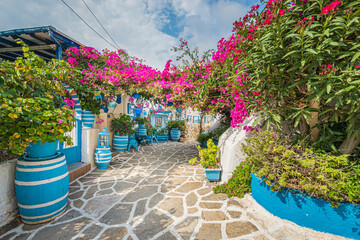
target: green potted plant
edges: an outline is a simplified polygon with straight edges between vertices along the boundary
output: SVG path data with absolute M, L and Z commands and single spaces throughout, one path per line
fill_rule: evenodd
M 148 123 L 148 119 L 146 117 L 140 118 L 142 117 L 138 117 L 135 119 L 135 123 L 139 124 L 138 125 L 138 127 L 136 131 L 136 136 L 139 137 L 145 137 L 147 135 L 147 131 L 144 125 L 147 123 Z
M 113 119 L 112 122 L 111 127 L 111 131 L 114 132 L 113 147 L 114 150 L 118 151 L 123 152 L 127 149 L 129 140 L 129 135 L 133 135 L 136 131 L 131 127 L 133 127 L 133 123 L 132 122 L 131 117 L 125 114 L 121 113 L 118 118 Z
M 0 133 L 1 137 L 0 148 L 4 149 L 9 147 L 10 152 L 19 155 L 23 155 L 26 149 L 29 157 L 40 158 L 55 155 L 57 148 L 58 142 L 62 143 L 64 141 L 71 145 L 71 137 L 63 135 L 65 132 L 69 132 L 73 129 L 74 125 L 73 123 L 74 119 L 72 110 L 65 106 L 61 108 L 56 108 L 49 99 L 37 97 L 32 99 L 30 98 L 19 98 L 12 100 L 0 97 L 1 101 L 0 110 L 0 120 L 1 118 Z
M 79 93 L 79 99 L 82 111 L 82 117 L 83 127 L 92 127 L 95 120 L 95 113 L 96 115 L 100 114 L 101 104 L 101 96 L 100 99 L 96 98 L 92 92 L 85 92 L 83 91 Z
M 17 42 L 23 45 L 24 57 L 16 59 L 15 62 L 2 61 L 0 67 L 1 76 L 0 79 L 0 106 L 1 110 L 0 117 L 0 145 L 1 149 L 8 148 L 11 153 L 21 155 L 25 153 L 25 149 L 29 147 L 29 154 L 33 157 L 39 156 L 39 158 L 53 155 L 52 153 L 56 153 L 57 141 L 71 143 L 71 137 L 62 135 L 72 130 L 74 126 L 74 121 L 73 110 L 68 106 L 64 106 L 63 96 L 68 98 L 71 94 L 66 92 L 60 81 L 71 75 L 68 65 L 63 61 L 56 61 L 46 62 L 34 53 L 29 51 L 28 47 L 20 41 Z M 42 150 L 35 150 L 38 148 Z
M 218 150 L 217 146 L 213 143 L 212 139 L 208 139 L 207 144 L 208 148 L 202 148 L 198 145 L 197 147 L 199 151 L 199 155 L 200 159 L 199 162 L 205 170 L 207 180 L 210 181 L 219 181 L 221 177 L 222 170 L 220 162 L 220 159 L 218 155 Z M 195 164 L 197 163 L 197 159 L 196 157 L 189 160 L 190 165 L 191 164 Z
M 68 201 L 69 181 L 68 169 L 66 163 L 66 155 L 57 152 L 58 142 L 66 141 L 71 146 L 71 136 L 64 136 L 64 132 L 70 132 L 74 126 L 74 111 L 70 107 L 74 102 L 69 99 L 70 95 L 61 84 L 64 78 L 71 77 L 68 64 L 64 61 L 54 60 L 47 62 L 31 52 L 27 46 L 23 44 L 24 57 L 18 58 L 15 62 L 1 61 L 0 70 L 0 148 L 7 149 L 12 154 L 22 155 L 27 151 L 25 155 L 19 158 L 17 162 L 15 182 L 15 192 L 21 219 L 24 223 L 33 224 L 49 221 L 60 215 L 66 210 Z M 47 203 L 47 207 L 42 207 L 43 203 Z
M 154 132 L 156 139 L 157 137 L 158 142 L 168 142 L 169 138 L 169 136 L 167 134 L 167 130 L 166 128 L 162 128 L 158 127 L 155 133 Z
M 146 127 L 147 131 L 147 135 L 149 136 L 153 136 L 155 134 L 156 130 L 156 128 L 152 126 L 148 127 Z
M 181 132 L 185 130 L 185 123 L 184 121 L 176 120 L 170 120 L 172 121 L 168 121 L 167 126 L 170 131 L 170 135 L 172 140 L 174 141 L 178 141 L 180 140 Z

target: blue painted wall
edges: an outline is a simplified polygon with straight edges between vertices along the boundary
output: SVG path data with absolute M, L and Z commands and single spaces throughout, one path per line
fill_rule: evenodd
M 283 190 L 274 193 L 267 184 L 252 174 L 251 186 L 253 198 L 268 211 L 279 217 L 293 222 L 301 226 L 323 232 L 330 233 L 354 239 L 360 239 L 360 207 L 352 204 L 342 204 L 337 208 L 331 207 L 329 202 L 316 198 L 310 197 L 307 195 L 301 195 L 300 191 L 291 192 Z

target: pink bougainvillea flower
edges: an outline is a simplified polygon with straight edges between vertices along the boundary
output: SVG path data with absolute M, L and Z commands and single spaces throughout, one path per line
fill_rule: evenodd
M 280 9 L 279 11 L 279 15 L 284 15 L 285 13 L 285 9 Z
M 65 98 L 64 100 L 66 104 L 67 105 L 71 107 L 74 107 L 76 105 L 76 101 L 71 98 Z
M 104 119 L 100 119 L 100 120 L 95 122 L 95 123 L 100 124 L 106 121 L 102 120 Z
M 359 69 L 360 69 L 360 62 L 356 67 Z
M 58 123 L 60 124 L 65 123 L 61 120 L 57 120 Z
M 333 67 L 332 64 L 328 64 L 328 69 L 331 69 Z

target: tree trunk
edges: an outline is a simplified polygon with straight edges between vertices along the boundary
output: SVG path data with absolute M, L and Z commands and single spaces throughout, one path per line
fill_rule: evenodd
M 302 117 L 300 122 L 299 129 L 302 135 L 305 136 L 308 134 L 309 128 L 309 127 L 304 117 Z
M 309 118 L 310 132 L 310 139 L 311 141 L 315 141 L 319 139 L 320 131 L 321 130 L 317 127 L 315 127 L 318 123 L 319 122 L 318 117 L 319 112 L 312 112 L 312 118 Z M 320 109 L 320 100 L 321 102 L 320 98 L 319 101 L 316 101 L 316 98 L 314 98 L 310 100 L 309 105 L 310 108 Z
M 351 154 L 354 150 L 360 143 L 360 133 L 354 137 L 349 138 L 345 139 L 341 145 L 338 150 L 343 154 Z

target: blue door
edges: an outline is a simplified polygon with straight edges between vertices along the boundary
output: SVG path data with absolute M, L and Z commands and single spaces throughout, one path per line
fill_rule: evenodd
M 81 120 L 76 119 L 76 126 L 71 132 L 65 133 L 67 135 L 72 137 L 73 141 L 73 145 L 71 146 L 64 142 L 60 145 L 60 151 L 65 154 L 66 158 L 67 164 L 68 165 L 81 161 L 81 132 L 82 124 Z
M 76 104 L 74 108 L 75 112 L 75 123 L 76 125 L 71 132 L 68 132 L 64 134 L 70 136 L 71 136 L 73 140 L 73 145 L 68 145 L 64 142 L 59 145 L 60 152 L 64 153 L 66 158 L 67 164 L 68 165 L 78 162 L 81 162 L 82 154 L 81 156 L 82 134 L 82 119 L 80 103 L 77 95 L 71 95 L 71 98 L 76 101 Z M 67 90 L 70 91 L 73 89 L 66 84 L 62 83 Z

